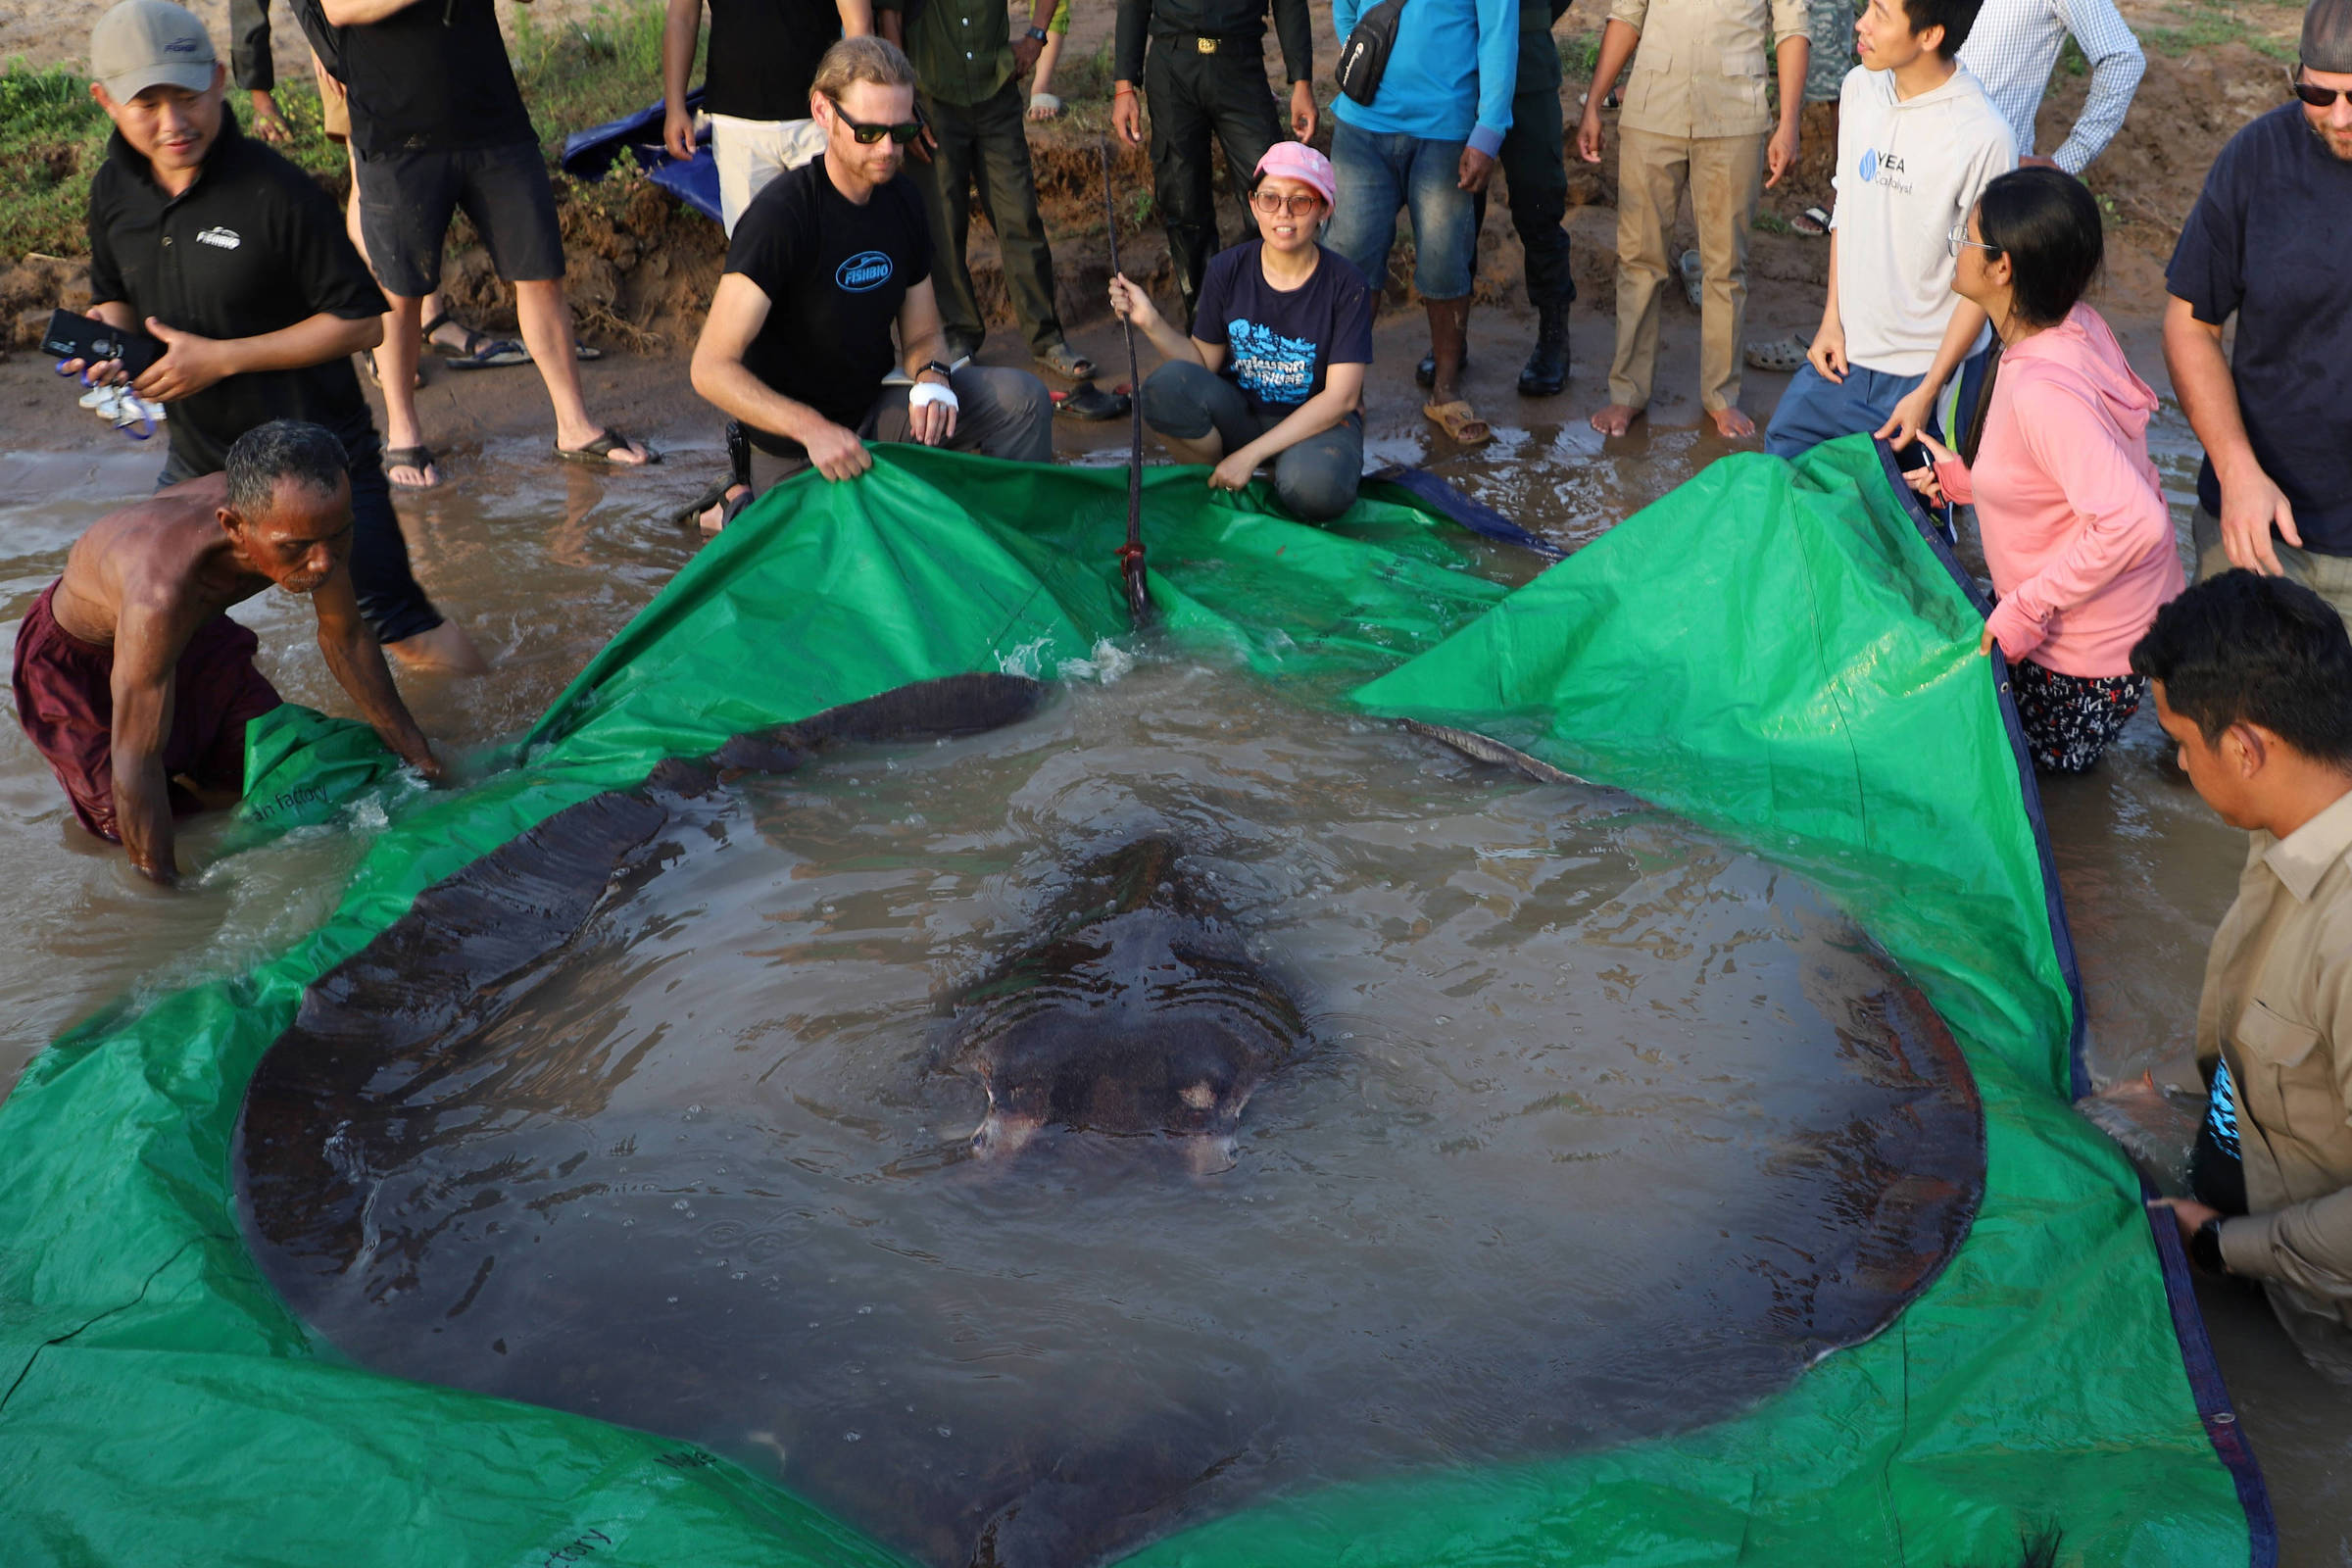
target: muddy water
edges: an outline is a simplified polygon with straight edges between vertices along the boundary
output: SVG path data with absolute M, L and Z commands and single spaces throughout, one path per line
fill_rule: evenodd
M 240 860 L 176 898 L 159 897 L 124 874 L 118 858 L 80 843 L 46 773 L 13 725 L 0 725 L 0 862 L 10 866 L 19 914 L 0 967 L 0 1090 L 55 1030 L 127 994 L 149 994 L 266 951 L 323 912 L 354 849 L 345 837 L 301 838 Z M 686 465 L 640 486 L 610 486 L 552 472 L 516 443 L 513 483 L 475 482 L 461 496 L 405 506 L 424 581 L 487 639 L 503 665 L 490 681 L 445 688 L 410 683 L 412 699 L 436 734 L 480 743 L 521 724 L 686 557 L 691 546 L 659 518 L 694 485 Z M 2092 1066 L 2104 1082 L 2185 1057 L 2205 942 L 2232 891 L 2243 839 L 2220 826 L 2163 763 L 2162 737 L 2144 713 L 2092 776 L 2046 784 L 2044 798 L 2089 997 Z M 2205 1304 L 2226 1373 L 2271 1485 L 2289 1565 L 2352 1564 L 2352 1397 L 2308 1378 L 2258 1301 L 2209 1289 Z M 1723 450 L 1688 431 L 1660 430 L 1603 453 L 1581 423 L 1505 430 L 1494 456 L 1444 460 L 1447 478 L 1566 544 L 1583 543 Z M 0 613 L 12 622 L 55 571 L 77 528 L 104 508 L 79 496 L 139 493 L 155 460 L 130 452 L 94 457 L 0 456 Z M 290 697 L 344 711 L 314 655 L 300 607 L 264 600 L 240 613 L 261 631 L 271 673 Z M 2169 408 L 2155 432 L 2185 552 L 2194 444 Z M 1419 456 L 1419 438 L 1394 426 L 1373 448 L 1389 460 Z
M 755 1465 L 927 1562 L 1079 1563 L 1273 1489 L 1479 1458 L 1597 1446 L 1717 1419 L 1790 1382 L 1824 1348 L 1869 1337 L 1935 1272 L 1973 1211 L 1982 1163 L 1980 1115 L 1948 1035 L 1801 881 L 1595 791 L 1523 784 L 1383 725 L 1299 709 L 1230 674 L 1177 662 L 1068 690 L 1038 718 L 982 739 L 841 758 L 678 808 L 658 858 L 491 1026 L 356 1063 L 345 1093 L 287 1102 L 258 1088 L 243 1148 L 261 1259 L 302 1316 L 366 1364 L 681 1434 Z M 1306 1018 L 1309 1045 L 1250 1101 L 1231 1168 L 1198 1174 L 1159 1141 L 1066 1135 L 1012 1154 L 969 1155 L 986 1096 L 944 1062 L 940 1004 L 1026 946 L 1074 865 L 1144 836 L 1164 836 Z M 1895 1170 L 1934 1190 L 1914 1215 L 1882 1192 Z M 315 1074 L 319 1047 L 305 1036 L 286 1071 Z

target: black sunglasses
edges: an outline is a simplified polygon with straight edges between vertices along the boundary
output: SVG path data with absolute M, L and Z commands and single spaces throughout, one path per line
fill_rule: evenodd
M 904 146 L 915 139 L 924 127 L 920 118 L 906 122 L 886 124 L 861 122 L 850 117 L 842 107 L 838 99 L 830 99 L 836 117 L 852 133 L 859 145 L 872 145 L 887 135 L 896 144 Z
M 2315 109 L 2329 109 L 2341 99 L 2352 97 L 2352 90 L 2324 87 L 2301 79 L 2300 71 L 2290 72 L 2290 90 L 2301 102 Z

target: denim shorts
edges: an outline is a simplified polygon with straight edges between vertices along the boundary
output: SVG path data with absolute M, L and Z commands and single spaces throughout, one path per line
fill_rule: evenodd
M 1337 119 L 1332 143 L 1338 194 L 1325 241 L 1378 289 L 1385 284 L 1398 208 L 1408 211 L 1416 247 L 1413 286 L 1426 299 L 1450 300 L 1467 296 L 1472 289 L 1477 236 L 1473 195 L 1457 186 L 1463 140 L 1433 140 L 1400 133 L 1372 133 Z
M 428 150 L 356 154 L 353 171 L 360 200 L 362 234 L 371 269 L 387 293 L 417 299 L 437 289 L 448 226 L 454 213 L 463 209 L 478 232 L 500 277 L 509 282 L 560 280 L 565 271 L 557 209 L 544 158 L 535 140 L 496 147 L 452 151 Z

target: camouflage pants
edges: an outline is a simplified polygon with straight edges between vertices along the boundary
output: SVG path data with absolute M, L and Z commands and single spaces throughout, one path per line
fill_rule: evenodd
M 1856 7 L 1848 0 L 1809 0 L 1809 60 L 1805 89 L 1806 102 L 1838 102 L 1843 79 L 1857 62 L 1855 39 Z

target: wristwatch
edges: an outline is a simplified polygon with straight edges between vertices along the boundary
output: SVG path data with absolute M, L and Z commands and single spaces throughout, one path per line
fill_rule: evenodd
M 2199 1225 L 2189 1239 L 2187 1250 L 2191 1260 L 2201 1269 L 2216 1276 L 2227 1272 L 2221 1250 L 2220 1235 L 2223 1219 L 2218 1214 Z
M 1038 43 L 1042 46 L 1049 41 L 1049 33 L 1044 29 L 1031 24 L 1026 30 L 1026 37 Z
M 933 371 L 938 373 L 945 379 L 952 380 L 953 371 L 950 367 L 936 360 L 932 360 L 917 368 L 916 375 Z

